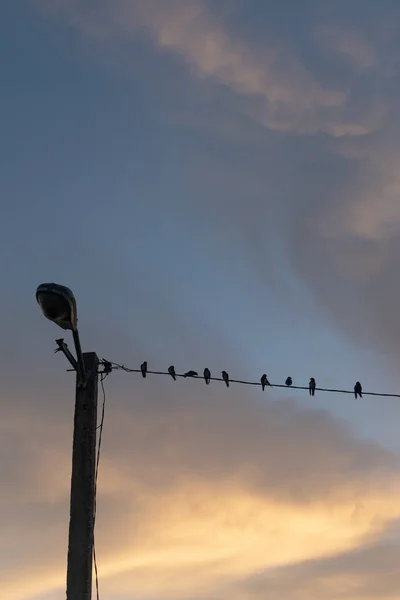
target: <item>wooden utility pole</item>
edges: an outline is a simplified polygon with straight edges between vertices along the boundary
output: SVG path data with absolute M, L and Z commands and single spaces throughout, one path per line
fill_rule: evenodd
M 73 442 L 69 533 L 67 571 L 67 588 L 66 592 L 67 600 L 92 600 L 92 579 L 95 495 L 96 443 L 98 384 L 98 356 L 94 353 L 84 353 L 83 357 L 86 371 L 89 375 L 85 387 L 81 383 L 77 373 Z

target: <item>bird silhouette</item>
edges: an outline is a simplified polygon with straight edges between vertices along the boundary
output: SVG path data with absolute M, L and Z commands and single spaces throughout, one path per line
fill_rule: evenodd
M 225 382 L 227 387 L 229 387 L 229 376 L 227 372 L 225 371 L 220 372 L 222 373 L 222 377 Z
M 207 368 L 205 368 L 203 374 L 205 381 L 207 385 L 210 383 L 211 374 L 209 369 Z
M 176 376 L 175 369 L 173 365 L 172 365 L 168 368 L 168 372 L 174 380 L 175 382 L 176 380 Z
M 362 387 L 360 382 L 358 381 L 357 381 L 354 387 L 354 395 L 356 400 L 359 395 L 360 398 L 364 397 L 362 395 Z
M 264 392 L 266 385 L 271 386 L 270 382 L 269 382 L 266 374 L 263 374 L 260 380 L 261 382 L 262 389 Z
M 199 374 L 195 371 L 191 370 L 187 372 L 184 375 L 185 379 L 187 377 L 197 377 L 198 375 Z
M 141 367 L 140 367 L 143 378 L 146 378 L 147 370 L 147 361 L 144 361 L 141 365 Z
M 287 378 L 285 382 L 286 386 L 291 386 L 293 382 L 291 377 L 287 377 Z
M 65 339 L 61 338 L 55 341 L 58 343 L 59 343 L 63 344 L 64 340 Z M 53 351 L 55 352 L 53 353 L 57 353 L 61 351 L 62 350 L 61 347 L 59 347 Z
M 312 397 L 313 396 L 315 395 L 316 383 L 314 378 L 310 378 L 309 385 L 309 393 Z

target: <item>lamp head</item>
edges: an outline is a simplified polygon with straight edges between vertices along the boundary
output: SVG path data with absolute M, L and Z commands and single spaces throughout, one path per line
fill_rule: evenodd
M 66 330 L 77 331 L 77 310 L 75 297 L 72 292 L 68 287 L 53 283 L 45 283 L 38 286 L 36 293 L 36 299 L 45 317 Z

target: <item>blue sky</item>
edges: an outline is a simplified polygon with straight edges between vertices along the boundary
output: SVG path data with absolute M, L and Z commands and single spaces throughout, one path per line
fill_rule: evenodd
M 0 502 L 0 522 L 7 533 L 0 547 L 0 571 L 5 576 L 10 600 L 51 600 L 63 587 L 73 384 L 60 356 L 51 354 L 58 331 L 41 316 L 33 296 L 38 283 L 52 280 L 72 287 L 77 297 L 83 346 L 112 360 L 136 367 L 146 358 L 157 370 L 174 363 L 178 370 L 227 369 L 232 377 L 256 379 L 265 371 L 273 382 L 282 383 L 289 374 L 301 386 L 313 375 L 321 386 L 351 389 L 358 378 L 369 391 L 397 392 L 399 227 L 398 29 L 400 13 L 394 2 L 285 3 L 233 0 L 126 0 L 85 3 L 78 0 L 38 0 L 22 4 L 6 0 L 0 11 L 0 49 L 2 78 L 0 151 L 2 311 L 4 317 L 2 353 L 4 468 L 5 493 Z M 259 389 L 204 387 L 198 382 L 153 381 L 116 373 L 109 378 L 103 488 L 99 488 L 99 557 L 103 551 L 103 574 L 106 598 L 274 599 L 336 598 L 342 580 L 346 600 L 394 599 L 400 578 L 382 591 L 375 582 L 393 570 L 385 536 L 396 530 L 400 404 L 394 399 L 318 394 L 312 401 L 303 392 L 276 390 L 262 397 Z M 271 518 L 277 521 L 279 555 L 251 531 L 267 532 Z M 284 508 L 274 502 L 297 486 L 297 473 L 303 476 L 309 504 L 292 494 Z M 150 527 L 156 497 L 170 508 L 169 518 Z M 47 548 L 32 554 L 40 523 Z M 121 507 L 130 518 L 127 539 L 119 516 Z M 142 455 L 144 463 L 130 469 L 127 455 Z M 362 517 L 347 521 L 360 502 L 367 507 Z M 211 550 L 217 520 L 222 547 Z M 300 552 L 310 531 L 316 532 L 308 552 Z M 192 508 L 192 493 L 211 510 Z M 368 564 L 381 557 L 375 580 Z M 14 574 L 28 568 L 26 587 Z M 254 527 L 243 517 L 246 505 L 254 516 Z M 290 550 L 289 536 L 298 537 L 298 549 Z M 320 572 L 328 573 L 324 589 L 318 582 Z M 291 581 L 298 580 L 303 595 L 297 596 Z M 138 513 L 144 530 L 136 536 Z M 124 537 L 118 551 L 111 540 Z M 282 466 L 275 468 L 274 455 L 281 456 Z M 166 553 L 157 556 L 157 539 Z M 19 551 L 25 532 L 30 541 Z M 294 456 L 307 457 L 295 467 Z M 198 548 L 189 562 L 188 548 Z

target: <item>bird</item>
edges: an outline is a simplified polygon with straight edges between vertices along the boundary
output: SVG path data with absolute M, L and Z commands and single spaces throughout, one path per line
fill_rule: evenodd
M 56 342 L 62 345 L 64 344 L 64 340 L 63 338 L 59 338 L 61 339 L 56 340 Z M 54 353 L 58 353 L 58 352 L 62 351 L 62 349 L 60 345 L 58 348 L 54 350 Z
M 205 368 L 203 374 L 205 381 L 207 385 L 210 383 L 211 374 L 209 369 L 207 368 Z
M 356 400 L 359 395 L 360 398 L 364 397 L 362 395 L 362 387 L 360 382 L 358 381 L 357 381 L 354 387 L 354 395 Z
M 271 386 L 270 382 L 269 382 L 266 374 L 263 374 L 260 380 L 261 382 L 262 389 L 264 392 L 266 385 Z
M 185 379 L 187 377 L 198 377 L 198 373 L 195 371 L 191 370 L 187 372 L 184 375 Z
M 309 385 L 309 394 L 313 396 L 315 395 L 316 383 L 314 378 L 310 378 Z
M 227 372 L 225 371 L 220 372 L 222 373 L 222 377 L 225 382 L 227 387 L 229 387 L 229 376 Z
M 141 368 L 142 377 L 145 378 L 146 378 L 147 370 L 147 361 L 144 361 L 141 365 L 140 370 Z
M 168 372 L 174 380 L 175 382 L 176 380 L 176 376 L 175 369 L 173 365 L 172 365 L 168 368 Z
M 291 386 L 293 382 L 291 377 L 287 377 L 287 378 L 285 382 L 286 386 Z

